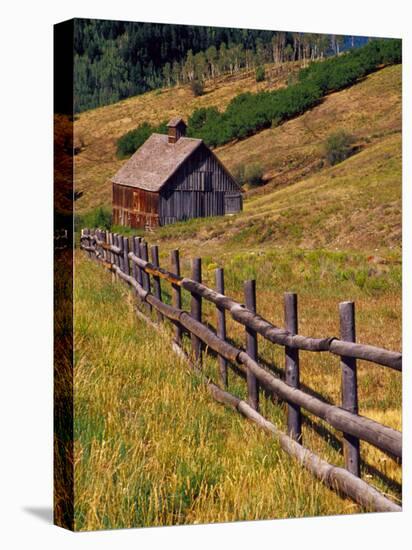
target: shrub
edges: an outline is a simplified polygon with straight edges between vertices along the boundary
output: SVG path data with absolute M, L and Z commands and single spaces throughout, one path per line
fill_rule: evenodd
M 196 109 L 188 119 L 188 136 L 202 139 L 210 146 L 214 147 L 223 144 L 230 140 L 230 133 L 228 130 L 224 116 L 214 107 L 204 108 Z
M 246 167 L 244 175 L 245 182 L 246 181 L 252 185 L 261 185 L 263 182 L 262 177 L 263 179 L 263 169 L 260 163 L 252 163 Z
M 260 82 L 265 80 L 265 70 L 263 66 L 258 66 L 257 68 L 256 66 L 255 76 L 256 82 Z
M 191 89 L 195 97 L 202 96 L 204 93 L 204 86 L 202 81 L 198 80 L 193 80 L 191 83 Z
M 361 48 L 351 50 L 338 57 L 312 63 L 306 68 L 300 70 L 297 82 L 283 89 L 256 93 L 242 93 L 231 100 L 225 112 L 220 112 L 214 107 L 196 109 L 188 120 L 188 136 L 202 138 L 208 146 L 216 147 L 235 139 L 242 139 L 271 126 L 276 126 L 316 105 L 326 93 L 352 85 L 358 79 L 375 70 L 382 64 L 397 63 L 401 61 L 401 41 L 394 39 L 373 40 Z M 125 135 L 118 141 L 118 156 L 123 157 L 133 153 L 153 131 L 161 131 L 146 123 Z M 264 80 L 264 67 L 259 65 L 256 69 L 256 80 L 263 74 Z M 195 79 L 192 86 L 202 83 Z
M 335 165 L 349 157 L 354 153 L 354 149 L 353 144 L 355 140 L 353 135 L 350 134 L 343 130 L 341 130 L 329 135 L 326 140 L 324 145 L 326 158 L 330 165 Z
M 245 168 L 244 164 L 238 164 L 234 169 L 232 173 L 233 176 L 236 181 L 239 185 L 243 185 L 245 182 Z
M 110 229 L 112 222 L 112 212 L 110 208 L 106 207 L 99 207 L 84 214 L 76 214 L 74 221 L 74 228 L 75 232 L 79 232 L 84 227 L 91 228 Z

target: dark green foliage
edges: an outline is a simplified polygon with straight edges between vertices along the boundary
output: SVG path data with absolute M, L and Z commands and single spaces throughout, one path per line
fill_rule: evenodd
M 351 156 L 355 151 L 353 146 L 354 140 L 354 136 L 343 130 L 340 130 L 328 136 L 324 144 L 326 158 L 330 165 L 335 165 Z
M 83 228 L 91 228 L 110 229 L 112 221 L 112 213 L 110 208 L 103 207 L 99 207 L 84 214 L 85 215 L 76 214 L 74 220 L 74 230 L 77 234 Z
M 279 123 L 293 116 L 297 116 L 316 103 L 321 97 L 321 91 L 311 83 L 304 83 L 295 85 L 276 92 L 244 93 L 237 96 L 230 102 L 225 112 L 221 113 L 214 107 L 197 109 L 188 120 L 189 134 L 193 137 L 202 138 L 209 146 L 216 146 L 221 145 L 233 139 L 242 139 L 272 125 L 273 120 Z
M 271 42 L 274 31 L 177 25 L 100 20 L 76 19 L 74 25 L 74 51 L 75 55 L 74 72 L 74 107 L 76 112 L 116 102 L 120 100 L 149 90 L 189 81 L 185 66 L 189 49 L 194 57 L 195 64 L 191 69 L 198 79 L 200 73 L 207 73 L 207 77 L 215 77 L 218 62 L 216 53 L 224 43 L 227 55 L 219 61 L 224 71 L 231 70 L 229 49 L 240 45 L 254 52 L 257 43 L 267 46 L 267 51 L 271 52 Z
M 167 133 L 167 120 L 157 126 L 151 125 L 146 122 L 140 125 L 135 129 L 128 132 L 119 138 L 117 142 L 117 157 L 122 159 L 130 156 L 149 138 L 152 133 Z
M 299 76 L 300 82 L 312 82 L 321 89 L 323 93 L 338 90 L 351 85 L 358 79 L 377 69 L 380 65 L 400 63 L 402 59 L 401 44 L 401 40 L 387 39 L 380 40 L 371 40 L 367 45 L 336 58 L 332 58 L 320 63 L 313 63 L 307 68 L 300 71 Z
M 256 162 L 247 166 L 245 169 L 244 176 L 245 181 L 253 185 L 261 185 L 263 182 L 262 177 L 263 179 L 263 168 L 260 163 Z
M 302 60 L 303 46 L 311 58 L 333 54 L 335 38 L 331 35 L 305 35 L 305 42 L 294 33 L 286 33 L 284 51 L 275 53 L 273 41 L 279 33 L 273 31 L 160 24 L 99 20 L 76 19 L 74 23 L 74 108 L 76 112 L 116 102 L 122 99 L 161 87 L 191 82 L 194 78 L 200 80 L 212 78 L 228 72 L 232 74 L 246 67 L 255 67 L 271 62 L 282 62 L 295 59 Z M 341 52 L 351 44 L 358 46 L 365 42 L 366 37 L 343 37 Z M 320 36 L 324 46 L 318 48 Z M 388 51 L 388 59 L 394 54 Z
M 256 66 L 255 76 L 256 82 L 260 82 L 265 80 L 265 70 L 263 66 L 258 66 L 257 68 Z
M 326 93 L 352 85 L 358 79 L 375 70 L 384 64 L 401 62 L 401 43 L 398 39 L 372 40 L 367 45 L 344 54 L 321 62 L 314 62 L 307 68 L 300 70 L 298 82 L 283 89 L 270 92 L 264 91 L 255 94 L 243 93 L 235 97 L 229 104 L 225 112 L 221 113 L 212 107 L 195 110 L 188 122 L 190 136 L 204 139 L 209 146 L 218 146 L 234 139 L 242 139 L 263 129 L 280 124 L 284 121 L 299 115 L 317 104 Z
M 401 61 L 401 41 L 390 39 L 372 40 L 366 45 L 337 57 L 320 62 L 314 62 L 300 71 L 297 82 L 281 90 L 265 91 L 254 94 L 249 92 L 240 94 L 231 100 L 225 112 L 221 113 L 214 107 L 196 109 L 188 119 L 188 136 L 202 139 L 211 147 L 220 146 L 232 140 L 245 138 L 263 129 L 278 125 L 291 118 L 301 114 L 318 103 L 326 93 L 352 85 L 358 79 L 375 70 L 383 64 L 397 63 Z M 123 136 L 118 142 L 118 156 L 122 157 L 131 155 L 154 131 L 164 133 L 165 129 L 164 124 L 157 128 L 144 124 L 135 130 Z
M 191 89 L 193 93 L 194 96 L 196 97 L 200 96 L 204 94 L 204 86 L 202 81 L 200 80 L 193 80 L 191 83 Z
M 224 143 L 230 139 L 230 135 L 227 130 L 221 113 L 214 107 L 196 109 L 188 119 L 188 136 L 202 138 L 209 146 L 216 146 Z

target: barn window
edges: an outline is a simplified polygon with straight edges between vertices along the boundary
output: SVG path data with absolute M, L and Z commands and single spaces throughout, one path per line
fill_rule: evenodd
M 212 191 L 212 172 L 210 171 L 203 171 L 205 172 L 200 172 L 200 190 L 205 192 L 210 191 Z

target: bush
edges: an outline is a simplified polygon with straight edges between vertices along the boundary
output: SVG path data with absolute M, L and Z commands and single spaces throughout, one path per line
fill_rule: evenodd
M 246 181 L 252 185 L 261 185 L 263 182 L 262 177 L 263 179 L 263 169 L 260 163 L 254 163 L 247 166 L 245 170 L 244 177 L 245 181 Z
M 83 214 L 76 214 L 74 221 L 74 231 L 78 232 L 84 227 L 91 228 L 110 229 L 112 222 L 112 212 L 110 208 L 104 207 L 100 207 Z
M 150 136 L 153 133 L 167 133 L 167 121 L 164 121 L 157 126 L 150 125 L 149 123 L 145 122 L 133 130 L 129 131 L 118 139 L 117 144 L 117 152 L 116 150 L 117 157 L 121 159 L 130 157 Z
M 258 66 L 257 68 L 256 66 L 255 76 L 256 82 L 260 82 L 265 80 L 265 70 L 263 66 Z
M 232 174 L 234 178 L 239 185 L 243 185 L 245 182 L 245 168 L 244 164 L 240 164 L 236 166 L 232 172 Z
M 352 155 L 354 152 L 353 144 L 355 140 L 354 136 L 342 130 L 329 135 L 326 140 L 324 145 L 326 158 L 330 165 L 336 165 Z
M 193 80 L 191 83 L 191 89 L 195 97 L 202 96 L 204 93 L 204 86 L 202 81 L 198 80 Z
M 220 112 L 214 107 L 195 109 L 188 121 L 188 136 L 203 139 L 207 145 L 214 147 L 222 145 L 234 139 L 243 139 L 265 128 L 276 126 L 289 119 L 301 114 L 318 103 L 325 94 L 351 85 L 359 79 L 384 64 L 397 63 L 401 61 L 401 41 L 394 39 L 371 40 L 362 47 L 324 61 L 311 63 L 307 68 L 300 70 L 297 82 L 283 89 L 271 91 L 263 91 L 253 94 L 249 92 L 240 94 L 231 100 L 225 112 Z M 156 128 L 144 123 L 136 129 L 123 136 L 118 142 L 118 156 L 122 157 L 131 155 L 149 136 L 154 131 L 163 131 L 163 126 Z M 256 80 L 263 74 L 264 80 L 264 67 L 259 65 L 256 69 Z M 202 83 L 195 79 L 192 86 Z
M 223 144 L 230 140 L 230 133 L 228 130 L 224 116 L 214 107 L 204 108 L 196 109 L 188 119 L 188 136 L 202 139 L 210 146 L 214 147 Z

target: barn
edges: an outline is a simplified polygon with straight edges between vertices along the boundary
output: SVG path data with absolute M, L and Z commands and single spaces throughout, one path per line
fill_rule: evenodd
M 232 214 L 242 210 L 242 190 L 225 167 L 202 140 L 186 137 L 186 125 L 181 118 L 175 118 L 168 122 L 168 135 L 153 133 L 115 175 L 112 180 L 113 224 L 136 228 L 143 228 L 160 226 L 191 218 Z

